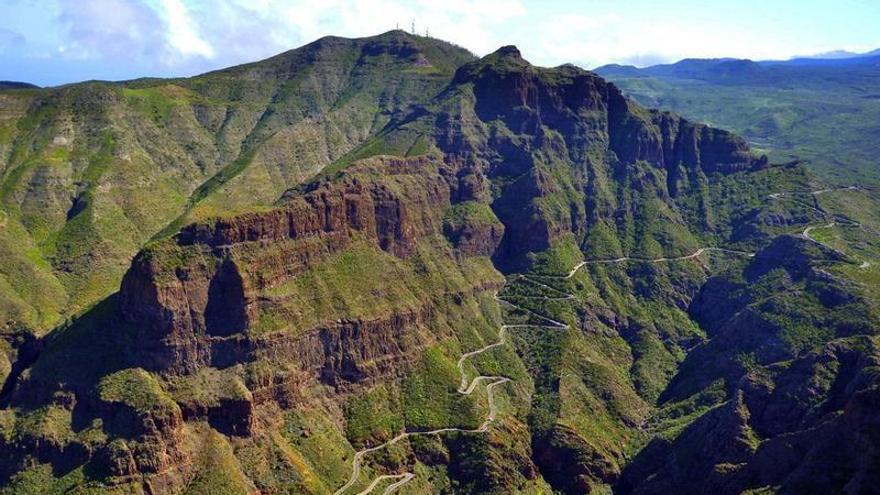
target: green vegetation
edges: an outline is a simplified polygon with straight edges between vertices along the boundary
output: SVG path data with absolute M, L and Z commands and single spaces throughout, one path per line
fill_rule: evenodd
M 375 318 L 388 313 L 393 308 L 398 311 L 405 308 L 416 309 L 428 298 L 436 298 L 437 294 L 454 293 L 467 289 L 470 280 L 497 279 L 489 261 L 484 259 L 471 259 L 459 266 L 453 262 L 438 239 L 426 239 L 414 257 L 404 260 L 365 244 L 358 243 L 338 254 L 332 256 L 313 270 L 269 290 L 266 294 L 279 301 L 275 314 L 284 316 L 262 318 L 250 331 L 257 335 L 287 328 L 308 328 L 320 322 L 332 321 L 338 318 Z
M 203 443 L 200 448 L 201 462 L 194 480 L 189 483 L 184 491 L 184 495 L 246 495 L 252 492 L 252 488 L 241 473 L 237 460 L 230 445 L 224 437 L 212 430 L 209 429 L 201 434 Z
M 353 449 L 343 434 L 332 422 L 326 411 L 312 410 L 292 410 L 287 413 L 281 433 L 280 446 L 294 464 L 301 476 L 314 478 L 311 482 L 306 478 L 306 484 L 317 485 L 324 484 L 327 488 L 340 486 L 347 481 L 351 467 L 350 461 L 353 454 Z
M 660 67 L 629 71 L 610 66 L 597 69 L 598 74 L 606 77 L 643 105 L 675 111 L 691 119 L 734 131 L 746 137 L 758 151 L 769 153 L 772 160 L 786 161 L 795 157 L 806 160 L 811 169 L 830 182 L 847 185 L 857 182 L 876 184 L 879 179 L 875 158 L 880 150 L 874 137 L 878 131 L 877 123 L 880 119 L 880 101 L 875 96 L 880 88 L 876 78 L 865 67 L 836 65 L 824 67 L 792 68 L 766 66 L 753 74 L 741 74 L 732 79 L 716 78 L 711 71 L 714 61 L 706 60 L 703 65 L 689 72 L 672 67 L 662 72 Z
M 215 368 L 203 368 L 196 373 L 182 376 L 168 377 L 166 388 L 168 393 L 177 403 L 197 405 L 201 407 L 215 407 L 220 405 L 223 400 L 252 400 L 251 392 L 247 389 L 242 380 L 236 373 L 237 369 L 219 370 Z
M 19 419 L 16 425 L 16 432 L 19 436 L 35 438 L 58 445 L 63 445 L 72 440 L 74 435 L 71 426 L 71 411 L 55 405 L 44 407 L 31 412 Z
M 474 201 L 467 201 L 454 204 L 448 209 L 444 218 L 444 224 L 452 229 L 457 230 L 466 225 L 478 226 L 483 225 L 497 225 L 499 221 L 489 205 Z
M 405 419 L 407 427 L 414 430 L 443 428 L 450 425 L 465 428 L 477 428 L 485 415 L 484 410 L 475 403 L 476 399 L 485 402 L 485 394 L 475 394 L 471 396 L 465 396 L 457 392 L 460 378 L 455 361 L 445 356 L 439 348 L 432 348 L 427 350 L 413 372 L 407 378 L 403 386 L 403 399 Z
M 32 468 L 17 474 L 6 487 L 0 488 L 0 493 L 11 495 L 61 495 L 76 489 L 83 481 L 83 474 L 81 469 L 74 470 L 60 478 L 54 476 L 51 464 L 38 464 Z
M 395 396 L 393 391 L 384 386 L 380 385 L 360 396 L 350 398 L 345 406 L 346 426 L 346 437 L 356 446 L 362 446 L 366 444 L 377 444 L 390 439 L 403 429 L 403 410 L 401 406 L 400 398 Z
M 102 378 L 98 386 L 100 399 L 107 402 L 124 404 L 139 412 L 148 412 L 159 409 L 177 409 L 176 404 L 164 390 L 159 382 L 147 372 L 138 368 L 122 370 Z

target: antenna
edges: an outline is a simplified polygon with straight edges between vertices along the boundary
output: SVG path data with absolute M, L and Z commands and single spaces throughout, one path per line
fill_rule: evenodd
M 425 35 L 425 37 L 430 37 L 429 30 L 426 26 Z
M 415 19 L 412 19 L 411 24 L 411 34 L 415 35 L 416 34 L 415 29 Z

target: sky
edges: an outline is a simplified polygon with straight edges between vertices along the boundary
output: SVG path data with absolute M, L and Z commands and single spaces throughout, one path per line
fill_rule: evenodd
M 453 42 L 483 56 L 504 45 L 516 44 L 529 62 L 547 67 L 569 62 L 590 69 L 610 62 L 642 66 L 688 58 L 732 57 L 758 59 L 782 59 L 837 50 L 863 52 L 880 48 L 880 0 L 663 0 L 309 0 L 0 0 L 0 80 L 24 81 L 46 86 L 92 79 L 119 80 L 147 76 L 188 76 L 233 65 L 258 60 L 302 45 L 326 35 L 353 37 L 369 36 L 400 27 L 409 30 L 414 19 L 417 32 Z

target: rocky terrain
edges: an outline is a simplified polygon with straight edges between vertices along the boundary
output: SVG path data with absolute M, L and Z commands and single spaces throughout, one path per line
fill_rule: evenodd
M 538 68 L 511 46 L 478 59 L 444 42 L 394 32 L 358 40 L 327 38 L 269 60 L 186 80 L 73 85 L 61 89 L 0 91 L 8 137 L 3 187 L 8 257 L 4 257 L 8 321 L 0 342 L 0 483 L 3 493 L 537 493 L 870 492 L 878 477 L 878 306 L 876 194 L 865 188 L 827 188 L 798 163 L 771 163 L 734 134 L 638 105 L 601 77 L 573 66 Z M 106 203 L 160 186 L 159 175 L 179 189 L 176 202 L 155 198 L 164 210 L 128 235 L 108 218 L 146 215 L 151 205 Z M 59 155 L 62 120 L 75 148 L 82 134 L 94 140 L 84 155 Z M 110 180 L 131 171 L 124 157 L 143 159 L 141 183 Z M 45 312 L 43 282 L 69 299 Z M 106 283 L 83 295 L 82 277 L 106 276 Z M 56 110 L 34 113 L 46 101 L 66 102 Z M 151 117 L 126 113 L 143 103 Z

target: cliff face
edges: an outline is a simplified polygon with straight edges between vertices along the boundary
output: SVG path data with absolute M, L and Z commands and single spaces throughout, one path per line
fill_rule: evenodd
M 174 373 L 194 372 L 205 365 L 227 367 L 236 361 L 229 356 L 246 356 L 255 352 L 257 345 L 247 334 L 256 323 L 258 312 L 267 310 L 274 304 L 261 294 L 282 285 L 355 242 L 375 247 L 402 259 L 413 255 L 420 239 L 440 233 L 443 211 L 449 206 L 450 190 L 428 158 L 408 159 L 381 159 L 363 166 L 367 170 L 359 176 L 355 173 L 339 181 L 314 183 L 301 195 L 291 199 L 281 208 L 185 227 L 176 237 L 139 254 L 122 283 L 121 309 L 125 319 L 139 329 L 139 340 L 157 346 L 139 354 L 148 369 Z M 356 322 L 338 327 L 332 334 L 321 335 L 325 348 L 349 345 L 346 340 L 361 327 L 389 326 L 392 333 L 407 325 L 403 320 L 419 317 L 394 315 L 384 322 Z M 340 365 L 327 361 L 328 371 Z
M 707 176 L 765 169 L 768 160 L 751 155 L 744 140 L 730 133 L 690 122 L 674 114 L 647 110 L 626 99 L 617 88 L 592 73 L 568 65 L 549 70 L 535 68 L 522 59 L 516 47 L 505 47 L 481 60 L 464 65 L 456 73 L 452 85 L 438 97 L 429 114 L 403 126 L 398 133 L 431 133 L 448 161 L 454 163 L 464 199 L 484 199 L 486 191 L 482 184 L 493 183 L 492 209 L 506 228 L 498 258 L 501 266 L 522 267 L 526 253 L 542 251 L 569 232 L 583 238 L 596 223 L 616 223 L 622 232 L 620 214 L 639 210 L 639 194 L 666 202 L 673 211 L 670 220 L 694 231 L 714 230 L 717 217 L 706 194 Z M 701 206 L 693 212 L 693 202 Z
M 591 146 L 595 149 L 605 147 L 613 152 L 622 164 L 643 161 L 672 173 L 676 167 L 701 168 L 704 173 L 730 173 L 766 164 L 751 155 L 745 141 L 729 132 L 690 122 L 674 114 L 644 109 L 624 97 L 618 88 L 592 73 L 573 66 L 564 66 L 548 70 L 531 67 L 514 47 L 503 47 L 485 59 L 468 64 L 457 71 L 453 84 L 471 85 L 475 99 L 474 111 L 484 123 L 499 119 L 513 132 L 519 134 L 539 134 L 541 127 L 557 130 L 569 143 L 569 150 Z

